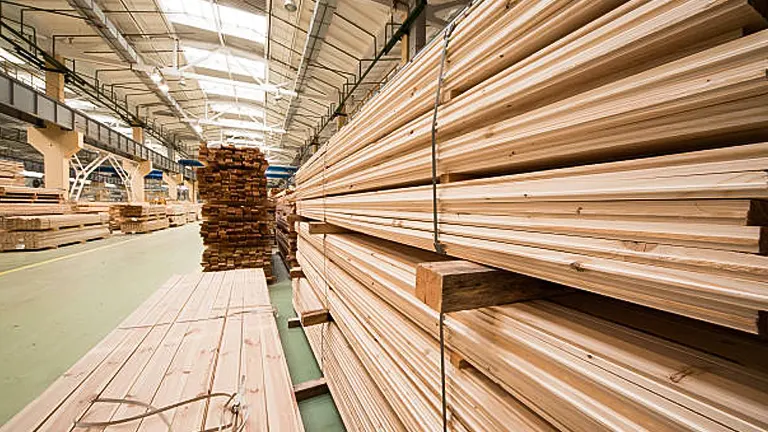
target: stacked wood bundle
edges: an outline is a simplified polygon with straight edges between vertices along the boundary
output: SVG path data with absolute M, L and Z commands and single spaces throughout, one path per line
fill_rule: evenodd
M 440 430 L 439 311 L 445 311 L 445 343 L 452 363 L 446 370 L 450 427 L 455 430 L 494 430 L 500 427 L 475 408 L 503 393 L 555 430 L 761 430 L 767 427 L 768 377 L 764 363 L 765 345 L 753 335 L 768 335 L 768 85 L 765 79 L 768 33 L 763 6 L 746 0 L 671 0 L 512 2 L 489 0 L 471 5 L 448 38 L 442 96 L 433 125 L 433 108 L 444 39 L 439 37 L 397 75 L 297 172 L 296 207 L 300 217 L 321 222 L 300 223 L 297 258 L 304 277 L 295 282 L 295 306 L 301 317 L 325 309 L 333 321 L 307 326 L 307 335 L 326 365 L 330 390 L 340 399 L 345 422 L 375 431 L 393 412 L 405 430 Z M 497 393 L 461 382 L 462 364 L 500 388 Z M 351 381 L 373 383 L 377 389 L 354 401 L 346 389 Z M 455 291 L 424 289 L 445 277 L 435 269 L 447 269 Z M 507 290 L 481 291 L 492 283 L 475 266 L 507 282 Z M 338 357 L 352 350 L 366 374 Z M 338 341 L 324 344 L 330 333 Z
M 87 214 L 36 215 L 26 216 L 13 216 L 5 217 L 2 222 L 3 231 L 0 232 L 0 246 L 3 251 L 20 250 L 36 250 L 54 248 L 65 245 L 85 242 L 89 240 L 105 238 L 110 235 L 108 213 L 91 213 Z
M 202 146 L 200 150 L 200 159 L 206 166 L 197 170 L 200 196 L 204 201 L 202 212 L 203 220 L 200 231 L 206 249 L 203 253 L 202 264 L 205 271 L 211 271 L 241 268 L 263 268 L 268 280 L 273 281 L 271 259 L 273 236 L 271 231 L 274 215 L 267 196 L 265 172 L 268 166 L 265 157 L 258 148 L 227 146 L 212 147 Z
M 121 222 L 120 229 L 123 233 L 146 233 L 170 227 L 169 223 L 166 206 L 162 204 L 131 203 L 118 206 L 120 213 L 120 218 Z
M 2 427 L 1 432 L 43 430 L 108 430 L 112 428 L 153 431 L 231 430 L 295 432 L 304 430 L 272 309 L 263 272 L 258 269 L 174 276 L 39 396 Z M 161 409 L 180 404 L 157 415 L 143 415 L 153 409 Z M 236 413 L 231 409 L 235 403 L 244 409 Z M 109 403 L 102 399 L 118 399 L 123 403 Z M 136 415 L 137 419 L 120 422 Z M 228 400 L 229 395 L 235 395 L 235 400 Z M 202 395 L 211 395 L 191 402 Z
M 65 202 L 64 191 L 57 189 L 34 188 L 11 186 L 0 186 L 0 204 L 27 204 L 31 203 L 50 204 L 60 204 Z
M 688 327 L 679 342 L 669 341 L 675 334 L 674 326 L 655 329 L 664 334 L 659 337 L 630 328 L 624 320 L 645 326 L 657 319 L 652 309 L 634 310 L 634 319 L 614 315 L 615 323 L 585 314 L 565 305 L 590 304 L 591 294 L 566 292 L 547 299 L 445 314 L 445 342 L 450 358 L 446 371 L 450 430 L 640 430 L 760 430 L 768 425 L 764 408 L 768 400 L 768 377 L 763 359 L 767 349 L 762 342 L 701 323 L 676 321 Z M 301 223 L 298 257 L 306 278 L 294 283 L 297 289 L 310 289 L 328 305 L 333 322 L 306 328 L 335 397 L 347 405 L 349 396 L 336 396 L 347 379 L 374 385 L 365 391 L 382 395 L 379 399 L 358 400 L 367 422 L 377 421 L 374 412 L 394 411 L 406 430 L 440 430 L 438 312 L 420 298 L 419 268 L 436 264 L 456 265 L 446 257 L 359 234 L 312 235 L 307 223 Z M 364 371 L 340 370 L 339 357 L 350 348 L 364 367 Z M 473 400 L 507 400 L 507 404 L 495 408 Z M 504 415 L 527 423 L 514 426 Z M 474 385 L 464 379 L 467 375 L 475 378 Z M 485 417 L 481 408 L 489 409 L 492 415 Z M 512 291 L 522 287 L 501 286 Z
M 185 204 L 181 203 L 175 203 L 171 204 L 166 204 L 166 212 L 170 226 L 174 227 L 183 225 L 187 223 L 188 213 L 189 212 L 188 208 Z
M 191 223 L 200 220 L 200 216 L 202 205 L 195 203 L 185 203 L 186 209 L 186 215 L 187 223 Z
M 7 186 L 25 186 L 25 179 L 23 174 L 24 168 L 23 162 L 0 159 L 0 185 Z
M 275 213 L 276 221 L 276 228 L 275 232 L 278 249 L 281 256 L 284 262 L 289 269 L 297 265 L 295 256 L 296 252 L 297 234 L 295 228 L 295 223 L 298 219 L 296 212 L 296 206 L 292 191 L 287 190 L 275 196 L 276 204 L 276 209 Z

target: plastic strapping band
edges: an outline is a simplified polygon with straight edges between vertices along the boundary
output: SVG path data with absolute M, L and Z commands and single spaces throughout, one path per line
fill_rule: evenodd
M 433 238 L 435 251 L 440 254 L 445 254 L 444 248 L 439 239 L 438 205 L 437 198 L 437 153 L 436 149 L 437 141 L 436 137 L 437 133 L 437 115 L 440 102 L 441 90 L 443 79 L 443 73 L 450 37 L 455 27 L 455 21 L 452 21 L 445 30 L 444 37 L 444 42 L 439 71 L 433 114 L 431 134 L 431 141 L 432 159 L 431 161 L 432 175 Z M 439 317 L 440 361 L 441 389 L 441 404 L 442 426 L 443 432 L 447 432 L 447 405 L 445 355 L 444 322 L 444 314 L 441 310 Z
M 437 192 L 437 136 L 437 116 L 440 103 L 441 90 L 443 79 L 443 74 L 444 68 L 450 36 L 455 26 L 455 22 L 451 22 L 446 29 L 444 36 L 444 41 L 438 77 L 432 121 L 431 136 L 431 158 L 432 180 L 433 233 L 434 250 L 440 254 L 446 254 L 442 244 L 439 240 L 438 213 Z

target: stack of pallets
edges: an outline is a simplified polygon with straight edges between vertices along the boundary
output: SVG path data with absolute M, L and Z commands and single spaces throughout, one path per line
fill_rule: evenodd
M 268 166 L 265 157 L 258 148 L 225 146 L 215 147 L 202 146 L 200 152 L 200 160 L 207 165 L 197 171 L 200 195 L 204 201 L 202 212 L 203 220 L 200 232 L 206 247 L 201 261 L 205 271 L 211 271 L 241 268 L 263 268 L 268 280 L 272 280 L 271 254 L 273 238 L 270 229 L 270 204 L 267 196 L 265 172 Z
M 166 212 L 166 205 L 150 204 L 143 203 L 141 204 L 126 204 L 119 206 L 121 221 L 120 230 L 124 233 L 132 234 L 137 233 L 146 233 L 167 228 L 169 227 L 169 221 Z
M 2 224 L 4 231 L 0 232 L 0 245 L 3 251 L 20 250 L 36 250 L 54 248 L 65 245 L 77 243 L 83 243 L 89 240 L 105 238 L 110 235 L 108 213 L 92 213 L 86 214 L 33 215 L 27 216 L 15 216 L 5 217 Z

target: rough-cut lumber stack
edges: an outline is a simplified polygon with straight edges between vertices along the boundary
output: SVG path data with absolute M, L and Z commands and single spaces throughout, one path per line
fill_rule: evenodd
M 199 274 L 173 277 L 35 400 L 2 427 L 0 431 L 123 430 L 166 431 L 236 430 L 293 432 L 304 430 L 280 341 L 263 272 L 258 269 Z M 167 407 L 203 395 L 200 401 L 184 404 L 164 412 L 105 428 L 103 424 L 145 414 L 148 410 Z M 231 410 L 233 403 L 227 395 L 236 394 L 241 410 L 236 417 Z M 104 399 L 120 399 L 124 403 L 110 403 Z M 235 428 L 224 426 L 234 421 L 238 422 Z M 204 397 L 213 394 L 227 394 L 223 396 Z M 88 423 L 102 423 L 87 428 Z
M 124 233 L 146 233 L 170 227 L 167 215 L 166 205 L 141 203 L 132 203 L 119 206 L 120 216 L 121 221 L 120 230 Z
M 204 201 L 202 212 L 203 217 L 200 232 L 206 247 L 201 261 L 205 271 L 221 270 L 239 268 L 263 268 L 268 280 L 272 281 L 271 257 L 273 237 L 270 227 L 274 220 L 274 207 L 270 205 L 267 195 L 265 172 L 268 166 L 265 157 L 258 148 L 226 146 L 214 147 L 201 146 L 200 159 L 206 166 L 198 170 L 198 176 L 200 196 Z
M 63 191 L 56 189 L 34 188 L 10 186 L 0 186 L 0 203 L 34 203 L 57 204 L 63 203 L 65 200 Z
M 5 231 L 0 232 L 0 246 L 3 251 L 18 250 L 37 250 L 57 247 L 69 244 L 80 243 L 90 240 L 109 237 L 110 233 L 108 224 L 110 216 L 106 213 L 92 213 L 88 214 L 37 215 L 25 216 L 11 216 L 3 218 L 2 227 Z
M 297 236 L 295 228 L 295 223 L 297 219 L 295 202 L 292 191 L 284 191 L 276 197 L 276 209 L 275 213 L 276 219 L 276 228 L 275 232 L 278 249 L 287 267 L 291 268 L 297 265 L 295 257 Z
M 7 186 L 25 186 L 25 180 L 22 173 L 24 170 L 24 165 L 22 162 L 0 159 L 0 185 Z
M 715 348 L 717 356 L 707 354 L 722 333 L 716 328 L 699 323 L 696 332 L 684 332 L 682 343 L 668 341 L 675 329 L 662 329 L 663 337 L 656 337 L 554 303 L 574 303 L 556 296 L 551 299 L 446 314 L 446 346 L 452 357 L 447 376 L 450 384 L 457 374 L 471 373 L 502 386 L 501 394 L 512 395 L 556 429 L 565 430 L 760 430 L 768 425 L 764 408 L 768 400 L 768 379 L 762 359 L 766 351 L 763 343 L 739 335 L 726 341 L 727 349 Z M 318 330 L 328 333 L 328 326 L 339 329 L 397 415 L 410 430 L 439 430 L 435 423 L 409 426 L 408 419 L 430 412 L 419 401 L 424 390 L 440 383 L 434 363 L 439 359 L 437 335 L 437 312 L 417 298 L 419 266 L 448 258 L 358 234 L 310 235 L 308 225 L 300 224 L 299 257 L 306 279 L 299 279 L 326 298 L 334 323 L 306 328 L 310 341 L 319 339 Z M 463 382 L 456 387 L 448 386 L 447 398 L 454 429 L 493 430 L 493 424 L 458 425 L 464 418 L 462 400 L 473 397 L 472 388 Z M 319 349 L 321 359 L 333 358 L 341 351 L 327 343 Z M 325 369 L 329 384 L 350 377 L 337 371 Z M 398 381 L 400 374 L 416 379 L 420 386 L 411 388 Z M 635 311 L 644 323 L 654 318 L 653 310 Z M 590 294 L 566 294 L 584 298 Z M 432 373 L 426 366 L 432 358 Z M 440 410 L 434 402 L 431 410 Z M 512 430 L 530 430 L 521 426 Z
M 188 209 L 186 205 L 182 203 L 177 203 L 173 204 L 166 204 L 166 213 L 171 227 L 180 226 L 186 224 L 188 215 Z

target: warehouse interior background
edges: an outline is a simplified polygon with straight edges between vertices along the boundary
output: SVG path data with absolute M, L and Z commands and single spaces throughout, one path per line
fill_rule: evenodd
M 757 0 L 0 0 L 0 431 L 344 431 L 768 431 L 768 2 Z

